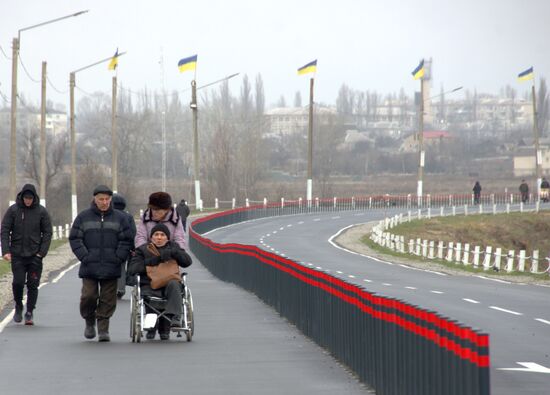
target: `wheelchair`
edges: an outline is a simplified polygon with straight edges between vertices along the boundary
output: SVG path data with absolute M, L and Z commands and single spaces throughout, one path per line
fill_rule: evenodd
M 164 319 L 169 320 L 164 313 L 164 306 L 167 300 L 161 297 L 142 295 L 140 284 L 140 276 L 136 274 L 136 281 L 133 287 L 130 300 L 131 319 L 130 320 L 130 337 L 133 343 L 140 343 L 144 332 L 155 328 L 159 320 Z M 190 342 L 194 334 L 194 325 L 193 302 L 191 291 L 188 286 L 186 280 L 187 273 L 183 272 L 181 276 L 183 314 L 182 317 L 182 327 L 174 328 L 169 328 L 173 332 L 177 332 L 177 338 L 182 337 L 182 332 L 184 333 L 188 342 Z M 146 313 L 146 308 L 152 312 Z

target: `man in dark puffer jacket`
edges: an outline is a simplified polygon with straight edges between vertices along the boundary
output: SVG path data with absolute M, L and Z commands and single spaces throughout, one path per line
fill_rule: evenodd
M 121 265 L 127 260 L 131 246 L 131 231 L 126 215 L 118 210 L 112 209 L 111 202 L 113 192 L 107 186 L 101 185 L 94 189 L 94 198 L 90 208 L 83 211 L 75 218 L 69 237 L 71 247 L 73 252 L 80 261 L 79 277 L 82 278 L 82 289 L 80 303 L 80 312 L 86 323 L 84 336 L 89 339 L 95 338 L 95 323 L 97 318 L 98 341 L 110 341 L 109 332 L 109 320 L 116 308 L 117 279 L 121 276 Z
M 40 200 L 35 188 L 32 184 L 26 184 L 17 196 L 15 204 L 9 207 L 2 220 L 1 233 L 2 254 L 4 259 L 11 262 L 13 277 L 12 287 L 15 304 L 14 322 L 22 322 L 23 300 L 25 281 L 27 285 L 27 310 L 25 316 L 25 325 L 33 325 L 33 311 L 35 307 L 38 295 L 38 288 L 43 267 L 42 260 L 46 255 L 50 246 L 52 235 L 52 227 L 50 217 L 46 209 L 39 204 Z

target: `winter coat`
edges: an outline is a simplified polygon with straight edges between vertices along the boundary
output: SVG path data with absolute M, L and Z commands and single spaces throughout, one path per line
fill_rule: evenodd
M 527 184 L 525 183 L 521 183 L 519 187 L 519 191 L 524 194 L 527 194 L 529 192 L 529 188 Z
M 134 250 L 134 241 L 136 234 L 136 227 L 134 218 L 129 212 L 125 211 L 126 205 L 126 201 L 124 197 L 118 194 L 114 194 L 112 198 L 112 204 L 115 209 L 120 211 L 125 214 L 128 220 L 130 227 L 131 246 L 131 250 Z
M 165 217 L 160 221 L 153 221 L 152 216 L 151 209 L 145 210 L 138 223 L 137 228 L 137 233 L 135 239 L 135 244 L 136 248 L 141 246 L 150 242 L 150 232 L 155 225 L 160 222 L 167 226 L 171 234 L 170 239 L 171 241 L 175 241 L 183 250 L 187 249 L 183 227 L 181 218 L 174 208 L 170 208 Z
M 473 190 L 474 194 L 478 195 L 480 194 L 482 189 L 480 184 L 478 183 L 476 183 L 473 188 Z
M 190 213 L 190 209 L 186 203 L 184 202 L 186 201 L 181 201 L 178 205 L 176 209 L 182 220 L 186 220 Z
M 107 211 L 101 212 L 93 201 L 91 207 L 81 212 L 75 219 L 71 229 L 69 238 L 71 249 L 81 263 L 79 273 L 79 278 L 106 279 L 112 279 L 119 278 L 121 274 L 121 265 L 128 257 L 131 245 L 131 232 L 129 223 L 125 214 L 110 207 Z
M 150 285 L 150 280 L 146 273 L 146 266 L 151 263 L 156 264 L 166 260 L 171 259 L 175 259 L 179 266 L 184 268 L 189 266 L 192 264 L 192 260 L 185 250 L 181 249 L 177 242 L 169 241 L 165 246 L 157 248 L 161 255 L 160 257 L 153 254 L 147 249 L 147 244 L 141 246 L 136 249 L 135 255 L 131 260 L 128 269 L 128 274 L 133 275 L 140 274 L 140 285 Z M 161 258 L 164 255 L 170 258 L 163 260 Z
M 39 204 L 40 200 L 34 186 L 30 184 L 26 184 L 18 194 L 16 199 L 16 203 L 8 208 L 2 220 L 1 231 L 1 236 L 2 256 L 9 253 L 15 256 L 28 257 L 34 256 L 38 254 L 44 258 L 47 254 L 50 246 L 52 235 L 52 229 L 51 220 L 46 208 Z M 30 191 L 33 195 L 33 204 L 29 207 L 25 206 L 23 199 L 23 194 Z

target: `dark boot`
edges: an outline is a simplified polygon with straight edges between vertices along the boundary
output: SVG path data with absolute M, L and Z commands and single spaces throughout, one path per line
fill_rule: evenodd
M 16 304 L 13 318 L 14 322 L 19 323 L 22 321 L 22 317 L 23 305 L 21 304 Z
M 25 314 L 25 325 L 34 325 L 33 316 L 33 315 L 32 311 L 27 311 Z
M 98 341 L 101 342 L 108 342 L 110 341 L 109 330 L 109 319 L 99 319 L 97 320 L 98 332 Z
M 85 338 L 90 339 L 91 339 L 95 338 L 96 334 L 95 323 L 95 319 L 87 319 L 86 321 L 86 325 L 84 333 Z

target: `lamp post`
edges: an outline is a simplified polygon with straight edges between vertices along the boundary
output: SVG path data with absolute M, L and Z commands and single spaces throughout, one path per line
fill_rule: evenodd
M 197 88 L 194 78 L 191 82 L 192 97 L 190 105 L 193 117 L 193 154 L 194 172 L 193 172 L 195 191 L 195 208 L 202 211 L 202 207 L 200 191 L 200 182 L 199 159 L 198 123 L 197 90 L 205 88 L 210 86 L 230 79 L 239 75 L 239 73 L 235 73 L 228 76 Z
M 23 28 L 18 30 L 18 36 L 12 40 L 12 79 L 11 102 L 10 131 L 10 178 L 9 193 L 10 205 L 14 203 L 13 199 L 15 198 L 16 188 L 16 130 L 17 126 L 16 124 L 17 98 L 18 94 L 17 89 L 17 84 L 18 62 L 19 57 L 21 32 L 29 30 L 69 18 L 78 16 L 88 12 L 88 10 L 85 10 L 41 23 Z
M 425 154 L 423 141 L 424 125 L 424 103 L 429 100 L 439 97 L 446 94 L 455 92 L 460 90 L 464 87 L 461 86 L 446 92 L 424 99 L 424 83 L 429 82 L 423 79 L 421 81 L 421 88 L 419 104 L 419 123 L 418 146 L 419 163 L 418 168 L 417 193 L 417 201 L 418 207 L 422 207 L 423 187 L 423 179 L 425 160 Z
M 111 56 L 86 66 L 80 68 L 74 71 L 70 72 L 70 128 L 71 150 L 71 219 L 73 222 L 78 213 L 77 210 L 76 167 L 76 144 L 75 121 L 74 89 L 76 84 L 76 73 L 109 61 L 114 57 Z M 116 89 L 116 80 L 113 80 L 113 89 Z M 127 52 L 123 52 L 117 54 L 118 58 Z M 115 144 L 113 148 L 116 149 L 116 144 L 113 138 L 113 144 Z M 113 153 L 113 154 L 116 159 L 116 153 Z M 112 111 L 116 111 L 114 107 Z

